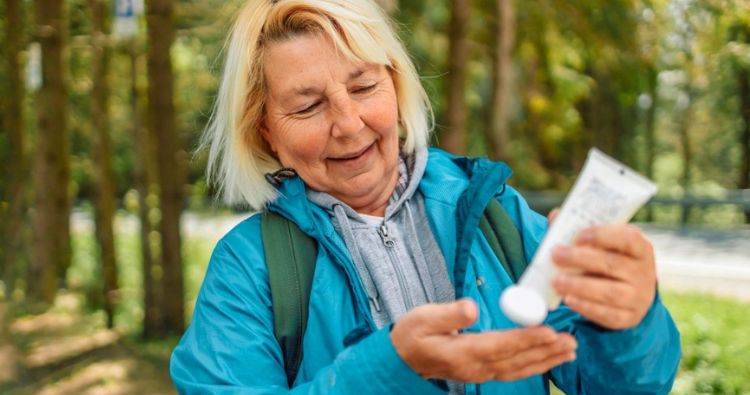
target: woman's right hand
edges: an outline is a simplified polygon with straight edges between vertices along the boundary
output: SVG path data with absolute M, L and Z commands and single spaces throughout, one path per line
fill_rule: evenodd
M 390 336 L 397 353 L 416 372 L 426 379 L 437 378 L 470 383 L 478 383 L 492 380 L 511 381 L 522 379 L 532 375 L 545 373 L 554 367 L 575 358 L 576 339 L 568 333 L 557 333 L 550 328 L 544 326 L 503 331 L 491 331 L 480 333 L 458 333 L 459 329 L 470 326 L 478 317 L 477 307 L 473 301 L 466 299 L 447 304 L 430 304 L 417 307 L 399 319 L 392 329 Z

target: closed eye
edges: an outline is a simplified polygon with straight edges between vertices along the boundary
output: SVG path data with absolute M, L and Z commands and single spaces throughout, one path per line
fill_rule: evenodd
M 312 113 L 320 104 L 320 103 L 321 102 L 317 101 L 307 107 L 303 108 L 303 109 L 296 112 L 295 114 L 300 115 L 304 115 Z
M 352 93 L 367 93 L 373 91 L 377 85 L 378 84 L 373 84 L 369 85 L 355 88 Z

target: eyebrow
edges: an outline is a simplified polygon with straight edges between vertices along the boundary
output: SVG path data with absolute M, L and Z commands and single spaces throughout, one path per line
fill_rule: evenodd
M 354 71 L 349 74 L 349 78 L 348 80 L 350 81 L 354 79 L 358 78 L 364 74 L 364 73 L 370 69 L 370 67 L 367 67 L 365 66 Z

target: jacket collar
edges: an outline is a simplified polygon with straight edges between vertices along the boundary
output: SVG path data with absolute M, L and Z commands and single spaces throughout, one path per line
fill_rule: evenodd
M 509 167 L 504 163 L 491 161 L 485 158 L 470 158 L 455 156 L 435 148 L 430 148 L 426 170 L 419 187 L 424 196 L 456 206 L 456 241 L 457 247 L 454 268 L 454 276 L 457 292 L 461 291 L 470 257 L 470 248 L 474 238 L 482 215 L 490 199 L 503 190 L 505 183 L 512 173 Z M 295 222 L 303 232 L 314 238 L 330 252 L 343 267 L 347 273 L 352 287 L 361 291 L 357 293 L 360 312 L 371 318 L 367 321 L 372 321 L 361 281 L 355 271 L 353 262 L 343 240 L 336 232 L 328 213 L 308 200 L 304 183 L 297 175 L 281 182 L 278 198 L 268 206 L 268 210 L 276 212 Z
M 491 197 L 501 191 L 513 171 L 504 163 L 491 161 L 485 158 L 472 158 L 456 156 L 436 148 L 430 148 L 428 162 L 419 188 L 425 196 L 451 204 L 458 202 L 458 209 L 467 211 L 459 216 L 470 215 L 470 207 L 479 206 L 480 214 Z M 317 239 L 328 236 L 331 232 L 335 232 L 325 211 L 308 200 L 304 183 L 297 175 L 281 182 L 279 189 L 279 197 L 268 206 L 269 210 L 280 213 L 294 222 L 306 233 Z
M 505 163 L 491 161 L 484 158 L 470 158 L 453 156 L 437 149 L 432 149 L 430 157 L 430 163 L 423 182 L 422 188 L 432 192 L 424 194 L 432 199 L 441 199 L 446 203 L 455 205 L 455 241 L 456 245 L 455 258 L 453 262 L 453 277 L 456 288 L 456 298 L 462 297 L 467 272 L 470 261 L 472 244 L 478 233 L 479 223 L 488 204 L 498 193 L 502 193 L 506 182 L 512 173 L 509 167 Z

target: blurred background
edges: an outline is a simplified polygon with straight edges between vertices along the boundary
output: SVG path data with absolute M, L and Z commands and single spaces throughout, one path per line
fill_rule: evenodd
M 0 394 L 169 394 L 168 355 L 189 320 L 211 250 L 221 235 L 250 213 L 220 206 L 204 179 L 205 155 L 194 151 L 210 113 L 222 65 L 222 44 L 240 0 L 116 0 L 7 0 L 0 4 L 0 299 Z M 683 359 L 674 394 L 750 394 L 750 135 L 750 0 L 452 0 L 382 0 L 418 67 L 435 110 L 437 124 L 434 144 L 456 153 L 487 156 L 508 162 L 516 172 L 511 181 L 541 213 L 561 203 L 592 145 L 603 150 L 659 183 L 660 193 L 635 219 L 655 244 L 662 294 L 683 335 Z

